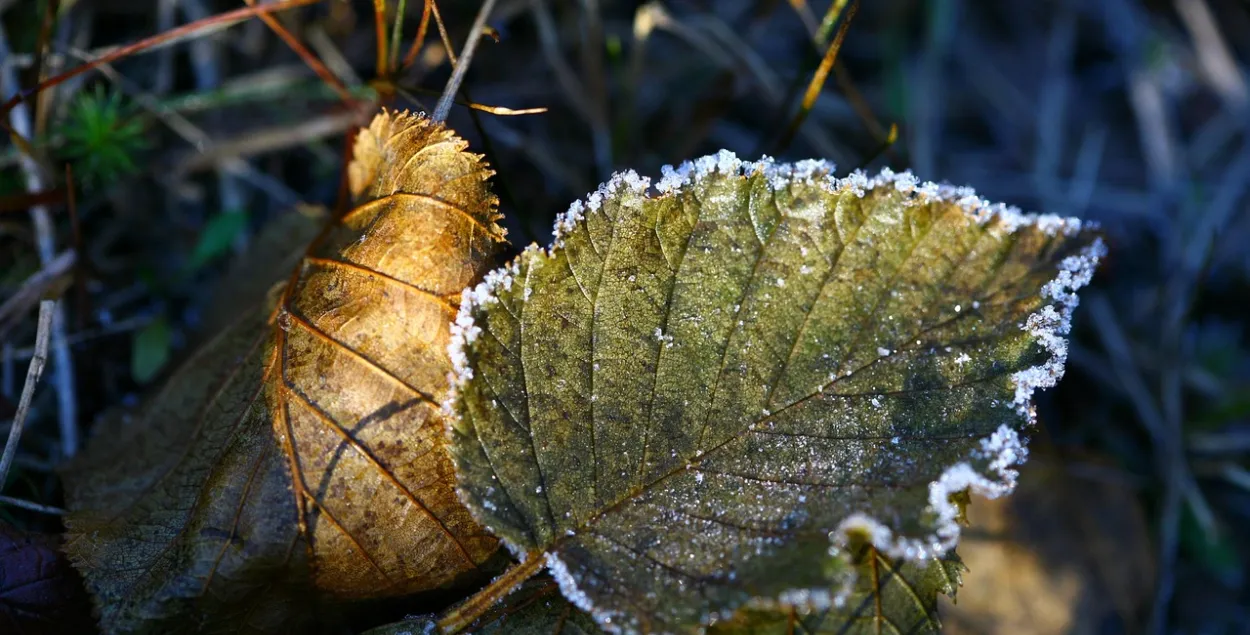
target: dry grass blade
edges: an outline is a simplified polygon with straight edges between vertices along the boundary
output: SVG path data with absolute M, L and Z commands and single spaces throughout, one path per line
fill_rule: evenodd
M 432 11 L 435 7 L 433 0 L 424 0 L 423 10 L 416 37 L 404 58 L 400 69 L 407 68 L 413 64 L 423 45 L 426 37 Z
M 453 100 L 454 104 L 468 108 L 468 109 L 498 116 L 520 116 L 546 113 L 549 109 L 545 107 L 539 107 L 515 109 L 509 107 L 484 104 L 466 100 Z M 409 89 L 397 87 L 395 92 L 415 103 L 419 101 L 415 95 L 420 94 L 441 95 L 441 91 L 432 91 L 416 87 Z
M 8 505 L 44 514 L 61 516 L 67 512 L 64 509 L 40 504 L 7 496 L 0 495 L 0 504 Z
M 280 3 L 246 7 L 224 13 L 175 28 L 131 44 L 120 47 L 88 63 L 42 81 L 33 88 L 18 93 L 6 101 L 0 108 L 0 112 L 7 113 L 17 105 L 48 88 L 89 71 L 102 64 L 112 63 L 120 59 L 164 45 L 168 45 L 190 36 L 215 28 L 221 28 L 255 16 L 268 16 L 270 13 L 317 3 L 321 0 L 288 0 Z
M 388 53 L 386 35 L 386 0 L 373 0 L 373 6 L 375 22 L 376 56 L 375 60 L 378 76 L 385 78 L 388 74 Z M 397 23 L 402 19 L 402 14 L 397 13 L 395 18 Z
M 50 339 L 53 361 L 55 393 L 58 405 L 58 425 L 60 437 L 60 451 L 66 457 L 74 455 L 79 445 L 78 406 L 72 353 L 67 341 L 65 311 L 59 304 L 53 310 Z M 40 132 L 34 125 L 35 121 L 27 104 L 16 100 L 11 108 L 4 110 L 11 127 L 11 136 L 20 150 L 19 162 L 27 192 L 39 192 L 45 189 L 45 170 L 25 141 Z M 55 228 L 49 207 L 37 203 L 29 208 L 39 260 L 44 267 L 49 267 L 56 257 L 56 243 Z M 3 70 L 3 82 L 6 93 L 13 91 L 12 100 L 20 97 L 18 80 L 13 69 L 6 66 Z M 7 37 L 0 32 L 0 51 L 7 53 L 9 48 Z
M 775 146 L 774 154 L 779 154 L 787 148 L 819 97 L 828 76 L 833 67 L 853 19 L 860 3 L 856 0 L 850 6 L 845 17 L 842 22 L 834 39 L 827 49 L 805 92 L 800 108 Z
M 37 303 L 41 297 L 52 297 L 60 294 L 49 292 L 56 290 L 67 279 L 77 260 L 77 256 L 75 250 L 67 250 L 60 253 L 37 272 L 26 280 L 18 290 L 0 304 L 0 337 L 4 336 L 17 322 L 29 307 Z
M 399 0 L 392 27 L 392 31 L 388 49 L 389 57 L 386 67 L 386 77 L 390 77 L 399 70 L 398 64 L 399 58 L 400 41 L 403 21 L 406 9 L 406 0 Z
M 268 12 L 258 13 L 259 18 L 276 34 L 328 85 L 335 90 L 343 101 L 350 102 L 354 99 L 349 91 L 339 78 L 335 75 L 292 34 Z M 245 0 L 250 7 L 256 7 L 256 0 Z

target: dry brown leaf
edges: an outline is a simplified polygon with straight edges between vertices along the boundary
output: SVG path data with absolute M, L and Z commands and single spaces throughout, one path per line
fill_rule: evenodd
M 26 532 L 0 522 L 0 632 L 10 635 L 73 635 L 93 632 L 93 626 L 88 610 L 89 603 L 78 576 L 58 549 L 59 538 L 55 536 Z
M 102 432 L 66 475 L 70 553 L 96 598 L 105 631 L 270 631 L 292 627 L 292 617 L 311 617 L 307 589 L 347 599 L 405 594 L 444 586 L 472 572 L 496 550 L 496 540 L 475 524 L 452 490 L 453 472 L 443 448 L 443 422 L 439 407 L 451 366 L 445 350 L 460 291 L 483 274 L 504 237 L 487 180 L 491 173 L 479 156 L 465 152 L 466 143 L 440 125 L 412 115 L 383 113 L 357 137 L 349 184 L 358 206 L 329 228 L 312 247 L 286 286 L 276 290 L 268 304 L 222 333 L 184 366 L 130 425 Z

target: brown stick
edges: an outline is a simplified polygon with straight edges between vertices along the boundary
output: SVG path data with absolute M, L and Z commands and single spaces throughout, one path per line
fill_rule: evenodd
M 495 4 L 495 0 L 484 0 L 472 26 L 466 43 L 462 50 L 459 60 L 455 62 L 453 73 L 447 84 L 431 118 L 436 122 L 445 122 L 454 98 L 466 74 L 477 46 L 482 36 L 483 28 Z
M 540 552 L 528 554 L 526 560 L 512 567 L 486 587 L 471 597 L 462 604 L 447 612 L 438 622 L 439 628 L 446 633 L 458 633 L 464 631 L 491 608 L 506 597 L 521 584 L 538 573 L 545 564 L 545 553 Z
M 35 352 L 31 360 L 17 409 L 0 462 L 0 487 L 5 482 L 17 450 L 25 421 L 28 415 L 35 388 L 43 371 L 46 361 L 55 301 L 51 300 L 43 300 L 40 304 L 36 337 Z

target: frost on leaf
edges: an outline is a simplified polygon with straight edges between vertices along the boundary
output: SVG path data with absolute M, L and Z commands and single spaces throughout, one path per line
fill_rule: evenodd
M 349 185 L 357 206 L 331 225 L 304 255 L 295 271 L 267 272 L 290 283 L 276 291 L 267 306 L 254 307 L 197 353 L 131 422 L 106 425 L 66 473 L 68 552 L 95 598 L 105 632 L 299 632 L 317 617 L 317 597 L 348 599 L 397 595 L 441 587 L 471 573 L 497 549 L 497 541 L 476 524 L 454 493 L 452 466 L 445 450 L 441 407 L 452 362 L 445 352 L 461 289 L 481 278 L 503 238 L 489 184 L 490 170 L 450 131 L 421 117 L 385 112 L 357 137 Z
M 726 151 L 666 170 L 657 187 L 631 172 L 618 175 L 559 219 L 552 249 L 531 248 L 465 295 L 450 346 L 457 368 L 447 409 L 457 415 L 448 428 L 462 498 L 477 517 L 519 555 L 541 553 L 564 594 L 608 629 L 682 631 L 726 619 L 743 606 L 818 610 L 843 598 L 829 591 L 845 571 L 845 556 L 856 540 L 866 539 L 881 556 L 906 562 L 939 557 L 957 544 L 961 500 L 970 492 L 993 497 L 1009 492 L 1026 453 L 1021 434 L 1032 422 L 1031 396 L 1061 376 L 1069 317 L 1104 248 L 1091 229 L 1075 219 L 1030 215 L 982 199 L 969 189 L 919 182 L 908 173 L 833 177 L 826 163 L 744 163 Z
M 879 633 L 907 633 L 915 635 L 942 632 L 938 612 L 938 594 L 955 598 L 965 566 L 954 554 L 922 560 L 902 561 L 892 559 L 865 544 L 857 544 L 849 556 L 852 575 L 847 575 L 837 587 L 821 590 L 795 590 L 793 601 L 799 605 L 817 600 L 810 610 L 749 606 L 709 626 L 707 635 L 792 635 L 797 632 L 818 635 L 875 635 Z M 540 578 L 526 583 L 469 626 L 465 631 L 481 635 L 501 633 L 526 635 L 598 634 L 605 631 L 589 615 L 562 596 L 555 581 L 549 578 Z M 368 632 L 364 635 L 399 635 L 403 632 L 415 633 L 434 632 L 435 619 L 416 618 Z

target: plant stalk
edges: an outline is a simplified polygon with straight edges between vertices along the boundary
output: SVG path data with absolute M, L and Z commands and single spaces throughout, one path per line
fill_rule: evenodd
M 486 22 L 495 4 L 495 0 L 484 0 L 472 26 L 467 40 L 459 59 L 455 64 L 455 68 L 433 113 L 432 120 L 436 122 L 441 122 L 445 121 L 452 105 L 454 98 L 466 74 L 475 51 L 482 36 L 482 32 Z
M 529 554 L 524 561 L 512 567 L 462 604 L 447 612 L 438 622 L 439 628 L 445 633 L 457 633 L 462 632 L 520 585 L 538 573 L 545 564 L 545 552 L 535 552 Z

